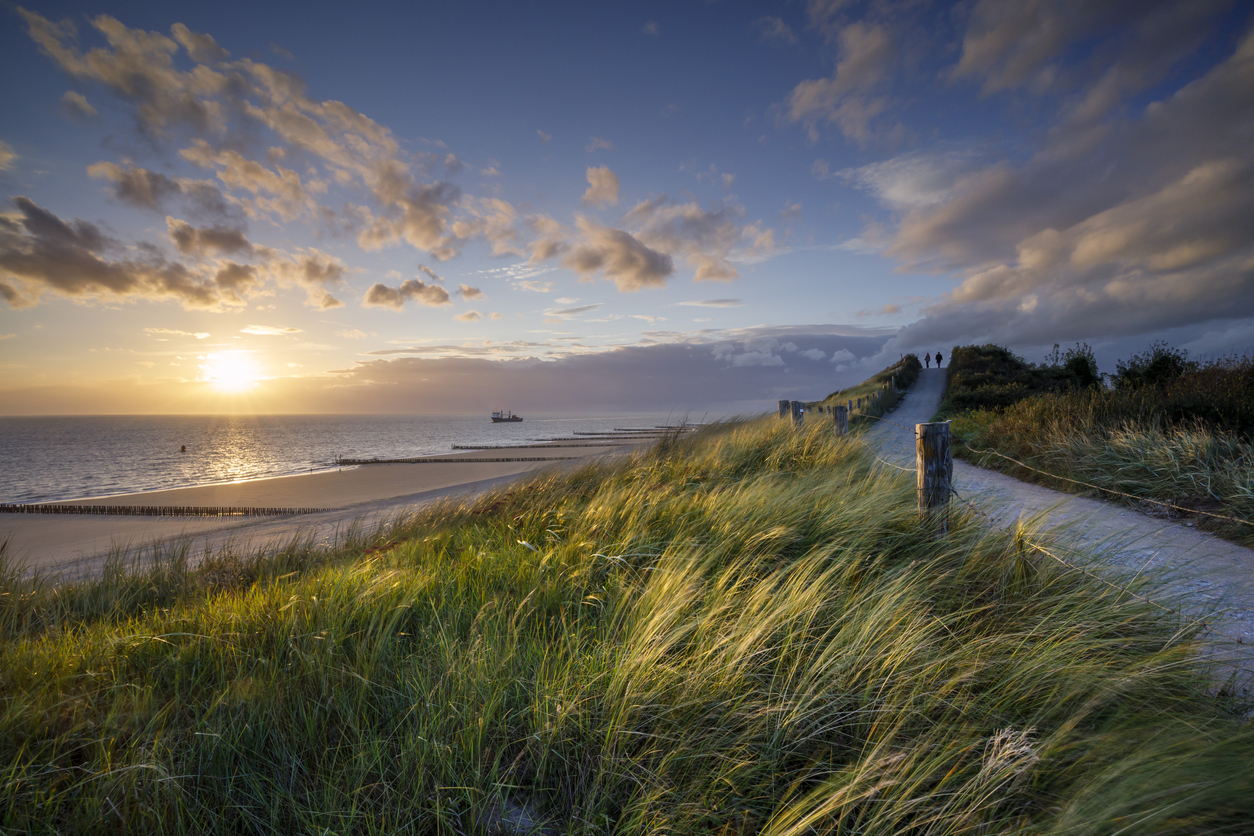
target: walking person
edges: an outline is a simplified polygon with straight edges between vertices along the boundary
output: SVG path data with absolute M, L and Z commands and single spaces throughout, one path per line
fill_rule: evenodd
M 939 350 L 935 355 L 935 359 L 937 364 L 938 370 L 941 366 L 942 360 L 942 355 Z
M 925 355 L 925 367 L 930 369 L 931 358 L 931 354 L 929 353 Z

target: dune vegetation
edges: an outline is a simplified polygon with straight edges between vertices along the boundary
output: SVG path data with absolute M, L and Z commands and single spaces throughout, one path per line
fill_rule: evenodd
M 1034 551 L 1020 531 L 1005 533 L 955 509 L 946 537 L 917 520 L 913 477 L 878 466 L 856 435 L 837 439 L 823 421 L 799 431 L 775 418 L 711 427 L 627 459 L 542 474 L 468 504 L 435 506 L 376 531 L 355 531 L 330 550 L 299 541 L 270 553 L 213 555 L 193 566 L 186 553 L 119 557 L 103 576 L 71 584 L 30 577 L 9 564 L 0 579 L 0 824 L 7 832 L 512 833 L 1028 834 L 1239 833 L 1254 820 L 1254 732 L 1238 690 L 1218 687 L 1200 649 L 1199 628 Z M 1154 577 L 1120 579 L 1142 595 L 1165 596 Z
M 1184 353 L 1160 344 L 1121 363 L 1103 386 L 1089 354 L 1081 349 L 1068 352 L 1069 361 L 1032 365 L 996 346 L 954 348 L 949 374 L 950 387 L 940 413 L 952 419 L 954 433 L 969 443 L 954 445 L 954 455 L 1058 489 L 1104 496 L 1159 514 L 1190 517 L 1192 522 L 1246 545 L 1254 545 L 1254 526 L 1219 519 L 1209 514 L 1254 522 L 1254 357 L 1224 357 L 1205 362 L 1189 361 Z M 1180 506 L 1174 510 L 1128 497 L 1145 498 Z M 1121 496 L 1066 480 L 1075 480 L 1129 496 Z M 1026 468 L 995 454 L 1022 461 Z M 1065 478 L 1053 480 L 1039 471 Z

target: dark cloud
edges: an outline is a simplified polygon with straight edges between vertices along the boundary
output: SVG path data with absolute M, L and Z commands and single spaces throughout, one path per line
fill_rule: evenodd
M 555 360 L 466 357 L 378 359 L 338 373 L 359 397 L 388 410 L 416 409 L 418 404 L 438 403 L 448 412 L 472 412 L 493 408 L 495 401 L 507 401 L 518 411 L 550 410 L 723 411 L 771 409 L 778 398 L 816 399 L 866 376 L 861 369 L 838 373 L 830 362 L 816 362 L 816 354 L 867 357 L 879 353 L 887 337 L 792 333 L 783 342 L 779 336 L 755 335 L 714 343 L 684 341 L 569 355 Z M 779 359 L 773 364 L 734 361 L 755 352 Z M 449 352 L 474 353 L 451 345 Z M 492 347 L 478 350 L 478 354 L 491 354 Z
M 172 299 L 189 308 L 217 308 L 226 302 L 214 282 L 197 276 L 180 264 L 168 262 L 156 255 L 143 259 L 112 259 L 109 254 L 122 248 L 92 224 L 79 220 L 67 222 L 27 198 L 19 196 L 13 199 L 21 218 L 0 217 L 0 274 L 4 280 L 6 301 L 13 307 L 35 305 L 43 292 L 50 292 L 71 298 Z
M 67 91 L 61 99 L 61 109 L 64 114 L 75 121 L 85 121 L 90 120 L 97 116 L 98 112 L 95 107 L 91 105 L 83 95 L 75 91 Z
M 1042 343 L 1145 333 L 1169 327 L 1254 315 L 1254 124 L 1254 32 L 1243 37 L 1235 53 L 1201 77 L 1131 117 L 1107 123 L 1100 131 L 1074 126 L 1056 129 L 1047 146 L 1024 163 L 998 162 L 957 179 L 940 199 L 909 208 L 887 252 L 910 267 L 956 272 L 963 280 L 958 288 L 902 333 L 910 344 L 963 339 Z
M 583 242 L 573 248 L 562 260 L 563 265 L 583 275 L 590 275 L 600 272 L 615 282 L 620 291 L 633 292 L 646 287 L 660 287 L 675 270 L 670 255 L 651 249 L 627 232 L 599 225 L 585 218 L 581 218 L 576 222 L 584 236 Z
M 167 217 L 167 225 L 171 240 L 181 254 L 194 256 L 248 254 L 252 252 L 252 247 L 242 230 L 225 227 L 196 228 L 184 221 Z
M 416 279 L 408 279 L 395 289 L 381 283 L 374 283 L 368 290 L 363 300 L 363 307 L 387 307 L 400 311 L 408 299 L 423 305 L 438 306 L 451 304 L 449 293 L 443 287 L 426 283 Z

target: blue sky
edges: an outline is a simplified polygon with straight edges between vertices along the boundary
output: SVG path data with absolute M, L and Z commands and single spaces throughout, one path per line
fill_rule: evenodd
M 31 4 L 6 8 L 0 34 L 0 363 L 3 412 L 479 412 L 507 398 L 513 409 L 762 409 L 779 397 L 820 397 L 913 352 L 995 340 L 1038 360 L 1054 342 L 1094 344 L 1104 366 L 1163 337 L 1200 355 L 1254 350 L 1254 24 L 1247 6 L 1228 0 L 1092 4 L 1073 0 L 950 3 L 813 1 L 789 3 L 541 4 L 301 4 Z

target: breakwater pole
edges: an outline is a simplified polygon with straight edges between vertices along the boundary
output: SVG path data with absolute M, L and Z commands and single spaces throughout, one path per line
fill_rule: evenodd
M 848 432 L 848 413 L 846 407 L 842 406 L 832 406 L 833 421 L 836 437 L 845 436 Z
M 921 522 L 933 521 L 937 523 L 941 534 L 947 533 L 949 497 L 952 492 L 952 480 L 953 466 L 950 442 L 950 428 L 948 422 L 916 423 L 916 453 L 918 513 Z
M 792 422 L 796 429 L 801 429 L 804 425 L 804 406 L 803 402 L 797 401 L 790 401 L 790 410 Z
M 779 417 L 782 418 L 789 416 L 791 408 L 791 400 L 779 400 Z

